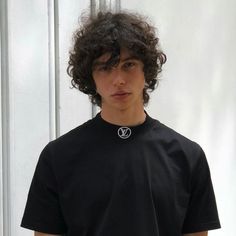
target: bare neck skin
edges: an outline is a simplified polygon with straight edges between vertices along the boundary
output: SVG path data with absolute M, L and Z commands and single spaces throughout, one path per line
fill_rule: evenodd
M 119 110 L 117 109 L 112 110 L 114 111 L 103 109 L 101 111 L 101 117 L 106 121 L 112 124 L 113 124 L 121 126 L 134 126 L 142 124 L 145 120 L 146 118 L 146 114 L 144 111 L 143 105 L 142 107 L 141 105 L 139 109 L 136 108 L 138 107 L 132 108 Z

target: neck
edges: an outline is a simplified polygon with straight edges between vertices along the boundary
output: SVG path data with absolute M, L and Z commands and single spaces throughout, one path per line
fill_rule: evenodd
M 146 114 L 144 111 L 143 106 L 142 109 L 135 109 L 119 110 L 109 111 L 109 112 L 104 109 L 101 110 L 101 117 L 106 121 L 113 124 L 121 126 L 135 126 L 141 124 L 145 121 L 146 115 Z

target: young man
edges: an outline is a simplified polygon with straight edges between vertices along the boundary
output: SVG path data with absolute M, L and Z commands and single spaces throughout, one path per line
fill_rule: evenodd
M 148 91 L 154 90 L 158 81 L 157 76 L 166 60 L 166 56 L 160 49 L 154 28 L 147 23 L 142 17 L 136 15 L 124 13 L 113 14 L 109 13 L 99 13 L 95 19 L 87 20 L 80 29 L 76 32 L 74 49 L 70 54 L 68 72 L 72 79 L 72 85 L 90 96 L 92 102 L 101 107 L 101 112 L 96 117 L 46 145 L 40 156 L 39 161 L 32 182 L 25 211 L 22 222 L 22 226 L 34 230 L 36 236 L 56 235 L 79 236 L 178 236 L 184 235 L 193 236 L 206 236 L 208 230 L 215 229 L 220 227 L 214 194 L 208 164 L 203 151 L 199 145 L 184 137 L 148 115 L 143 108 L 149 99 Z

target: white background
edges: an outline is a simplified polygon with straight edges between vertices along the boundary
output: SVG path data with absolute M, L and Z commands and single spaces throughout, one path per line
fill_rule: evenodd
M 235 64 L 236 54 L 236 0 L 147 0 L 143 1 L 123 0 L 121 4 L 122 9 L 129 9 L 149 16 L 150 20 L 157 26 L 162 47 L 168 58 L 167 62 L 163 69 L 162 80 L 158 88 L 152 95 L 150 103 L 147 109 L 150 115 L 200 144 L 205 151 L 209 162 L 217 200 L 222 229 L 211 231 L 208 235 L 217 236 L 235 236 L 236 189 L 235 185 L 236 173 L 236 144 L 236 101 L 236 68 Z M 59 16 L 58 21 L 54 21 L 54 1 L 30 0 L 8 0 L 8 16 L 9 92 L 9 137 L 10 153 L 2 152 L 1 163 L 7 158 L 9 159 L 9 170 L 4 169 L 0 163 L 1 173 L 8 171 L 9 175 L 10 191 L 9 199 L 10 203 L 10 234 L 5 236 L 32 236 L 32 232 L 19 227 L 24 208 L 29 186 L 39 154 L 48 141 L 82 123 L 91 117 L 91 107 L 87 97 L 74 89 L 70 89 L 70 81 L 66 73 L 66 69 L 68 58 L 68 51 L 71 45 L 72 32 L 76 29 L 78 18 L 83 10 L 89 11 L 89 1 L 63 0 L 59 1 L 58 12 Z M 3 200 L 0 199 L 0 214 L 1 226 L 3 222 Z M 1 199 L 3 194 L 2 182 L 7 182 L 1 179 L 0 183 Z M 54 28 L 58 29 L 58 34 L 54 35 Z M 1 229 L 0 235 L 3 236 Z M 3 64 L 1 60 L 1 69 Z

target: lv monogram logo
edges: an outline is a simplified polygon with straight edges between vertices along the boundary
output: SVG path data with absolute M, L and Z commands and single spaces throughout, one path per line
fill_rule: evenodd
M 131 129 L 128 127 L 120 127 L 118 130 L 118 136 L 123 139 L 126 139 L 130 137 L 131 133 Z

